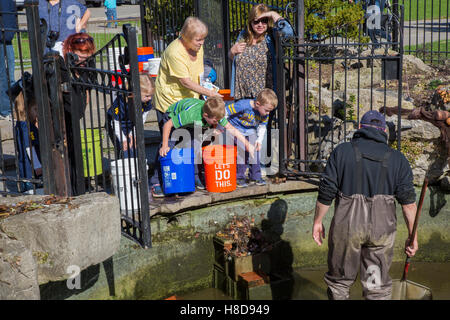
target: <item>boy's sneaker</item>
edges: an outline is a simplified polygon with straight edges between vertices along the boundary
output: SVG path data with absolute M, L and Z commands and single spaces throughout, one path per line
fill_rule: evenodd
M 205 190 L 205 187 L 201 181 L 199 177 L 195 177 L 195 187 L 200 190 Z
M 256 185 L 260 186 L 264 186 L 266 185 L 266 181 L 263 179 L 258 179 L 260 180 L 256 180 L 255 183 Z
M 163 193 L 161 188 L 159 184 L 157 185 L 153 185 L 151 188 L 152 197 L 157 198 L 159 198 L 164 197 L 164 193 Z
M 245 179 L 238 179 L 237 182 L 237 187 L 241 188 L 246 187 L 248 187 L 248 185 L 245 181 Z
M 1 115 L 0 113 L 0 120 L 12 121 L 12 119 L 11 114 L 5 115 Z

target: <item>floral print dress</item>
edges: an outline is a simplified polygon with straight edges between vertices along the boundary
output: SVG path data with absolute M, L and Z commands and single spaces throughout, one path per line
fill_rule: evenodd
M 243 53 L 236 56 L 236 70 L 234 99 L 236 100 L 244 98 L 254 99 L 263 88 L 273 88 L 272 59 L 266 41 L 261 41 L 253 46 L 247 46 Z

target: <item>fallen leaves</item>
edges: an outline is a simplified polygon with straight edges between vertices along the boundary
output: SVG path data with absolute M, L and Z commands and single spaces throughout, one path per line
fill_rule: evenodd
M 226 259 L 230 259 L 233 257 L 243 257 L 264 251 L 268 248 L 270 248 L 270 243 L 266 240 L 262 231 L 255 226 L 255 218 L 239 217 L 234 216 L 232 220 L 224 229 L 216 233 L 216 236 L 220 238 L 223 242 L 224 254 Z
M 445 104 L 450 102 L 450 90 L 446 87 L 442 85 L 441 85 L 437 87 L 436 91 L 437 93 L 441 98 Z
M 9 216 L 15 215 L 32 211 L 39 209 L 43 209 L 50 206 L 55 204 L 64 205 L 71 210 L 79 206 L 71 203 L 72 197 L 59 197 L 54 195 L 50 195 L 45 197 L 39 201 L 33 201 L 35 200 L 27 201 L 23 201 L 9 205 L 0 205 L 0 218 L 5 218 Z

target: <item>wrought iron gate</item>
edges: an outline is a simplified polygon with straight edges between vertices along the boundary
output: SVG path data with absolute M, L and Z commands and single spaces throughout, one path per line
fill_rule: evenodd
M 402 104 L 402 87 L 403 39 L 401 33 L 398 42 L 391 41 L 381 36 L 376 37 L 377 42 L 368 41 L 362 24 L 358 36 L 353 41 L 346 36 L 346 30 L 335 30 L 337 35 L 325 38 L 318 35 L 316 41 L 306 42 L 303 37 L 284 38 L 277 36 L 277 93 L 279 98 L 278 117 L 278 125 L 280 141 L 279 150 L 280 174 L 293 178 L 312 175 L 320 175 L 331 152 L 337 144 L 349 140 L 359 125 L 359 120 L 365 111 L 390 106 L 396 106 L 400 111 Z M 398 111 L 396 131 L 389 135 L 390 141 L 396 140 L 397 148 L 400 148 L 401 117 Z M 384 25 L 384 30 L 393 31 L 394 24 Z M 401 14 L 399 28 L 403 23 L 403 14 Z M 391 51 L 392 48 L 401 48 L 398 52 Z
M 136 29 L 128 25 L 123 25 L 123 33 L 119 34 L 85 61 L 78 61 L 78 56 L 68 53 L 66 61 L 57 53 L 44 53 L 47 32 L 45 24 L 40 23 L 37 0 L 26 3 L 27 29 L 0 28 L 0 33 L 14 32 L 13 44 L 16 50 L 16 61 L 20 61 L 21 80 L 7 76 L 9 109 L 13 115 L 10 120 L 0 119 L 0 133 L 8 133 L 7 139 L 0 139 L 0 194 L 9 196 L 27 193 L 55 194 L 61 196 L 73 196 L 93 192 L 115 193 L 120 202 L 122 234 L 145 247 L 151 247 L 151 238 L 147 172 L 138 65 Z M 130 153 L 122 152 L 124 141 L 122 135 L 108 137 L 108 129 L 114 131 L 116 122 L 108 120 L 108 112 L 115 100 L 121 98 L 125 110 L 117 124 L 127 123 L 131 128 L 127 139 Z M 0 12 L 2 16 L 11 14 L 17 17 L 25 14 L 14 12 Z M 0 57 L 8 68 L 11 63 L 5 55 Z M 4 42 L 0 47 L 4 54 L 7 48 Z
M 141 103 L 141 91 L 139 77 L 136 29 L 130 25 L 123 25 L 123 33 L 115 35 L 113 39 L 85 61 L 78 61 L 77 55 L 69 54 L 67 60 L 68 72 L 70 76 L 67 89 L 69 103 L 66 107 L 66 124 L 71 131 L 72 147 L 69 151 L 72 155 L 74 186 L 79 193 L 104 191 L 113 192 L 119 197 L 122 225 L 122 234 L 145 247 L 151 247 L 151 238 L 147 171 L 144 135 L 144 127 Z M 123 135 L 121 130 L 126 123 L 127 135 Z M 119 114 L 118 119 L 114 118 L 113 114 Z
M 48 145 L 45 140 L 37 148 L 38 134 L 36 123 L 37 118 L 42 125 L 43 121 L 39 110 L 36 110 L 36 105 L 48 104 L 48 96 L 42 93 L 46 90 L 45 85 L 41 80 L 44 73 L 44 67 L 41 50 L 42 46 L 39 18 L 37 3 L 29 3 L 26 7 L 26 12 L 8 11 L 0 11 L 0 21 L 8 17 L 13 17 L 16 22 L 21 18 L 26 18 L 29 29 L 21 28 L 17 25 L 13 28 L 0 23 L 0 58 L 2 83 L 0 96 L 2 113 L 10 113 L 8 117 L 0 119 L 0 195 L 19 195 L 25 192 L 34 193 L 42 189 L 44 180 L 49 176 L 48 166 L 49 160 Z M 27 114 L 28 107 L 33 111 L 33 121 L 28 121 Z M 6 37 L 12 38 L 11 43 L 6 43 Z M 31 69 L 36 76 L 31 77 Z

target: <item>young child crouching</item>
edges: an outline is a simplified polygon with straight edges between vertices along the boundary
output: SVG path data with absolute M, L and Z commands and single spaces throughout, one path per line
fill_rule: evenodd
M 244 160 L 238 153 L 237 168 L 237 187 L 247 187 L 245 172 L 249 167 L 249 183 L 255 183 L 258 185 L 265 185 L 266 183 L 262 178 L 261 173 L 259 152 L 261 149 L 262 142 L 266 133 L 270 112 L 276 108 L 278 104 L 277 96 L 273 90 L 266 88 L 259 93 L 255 100 L 251 99 L 243 99 L 230 103 L 226 106 L 227 118 L 230 123 L 250 142 L 255 141 L 255 147 L 256 153 L 254 158 L 251 162 L 246 151 Z

